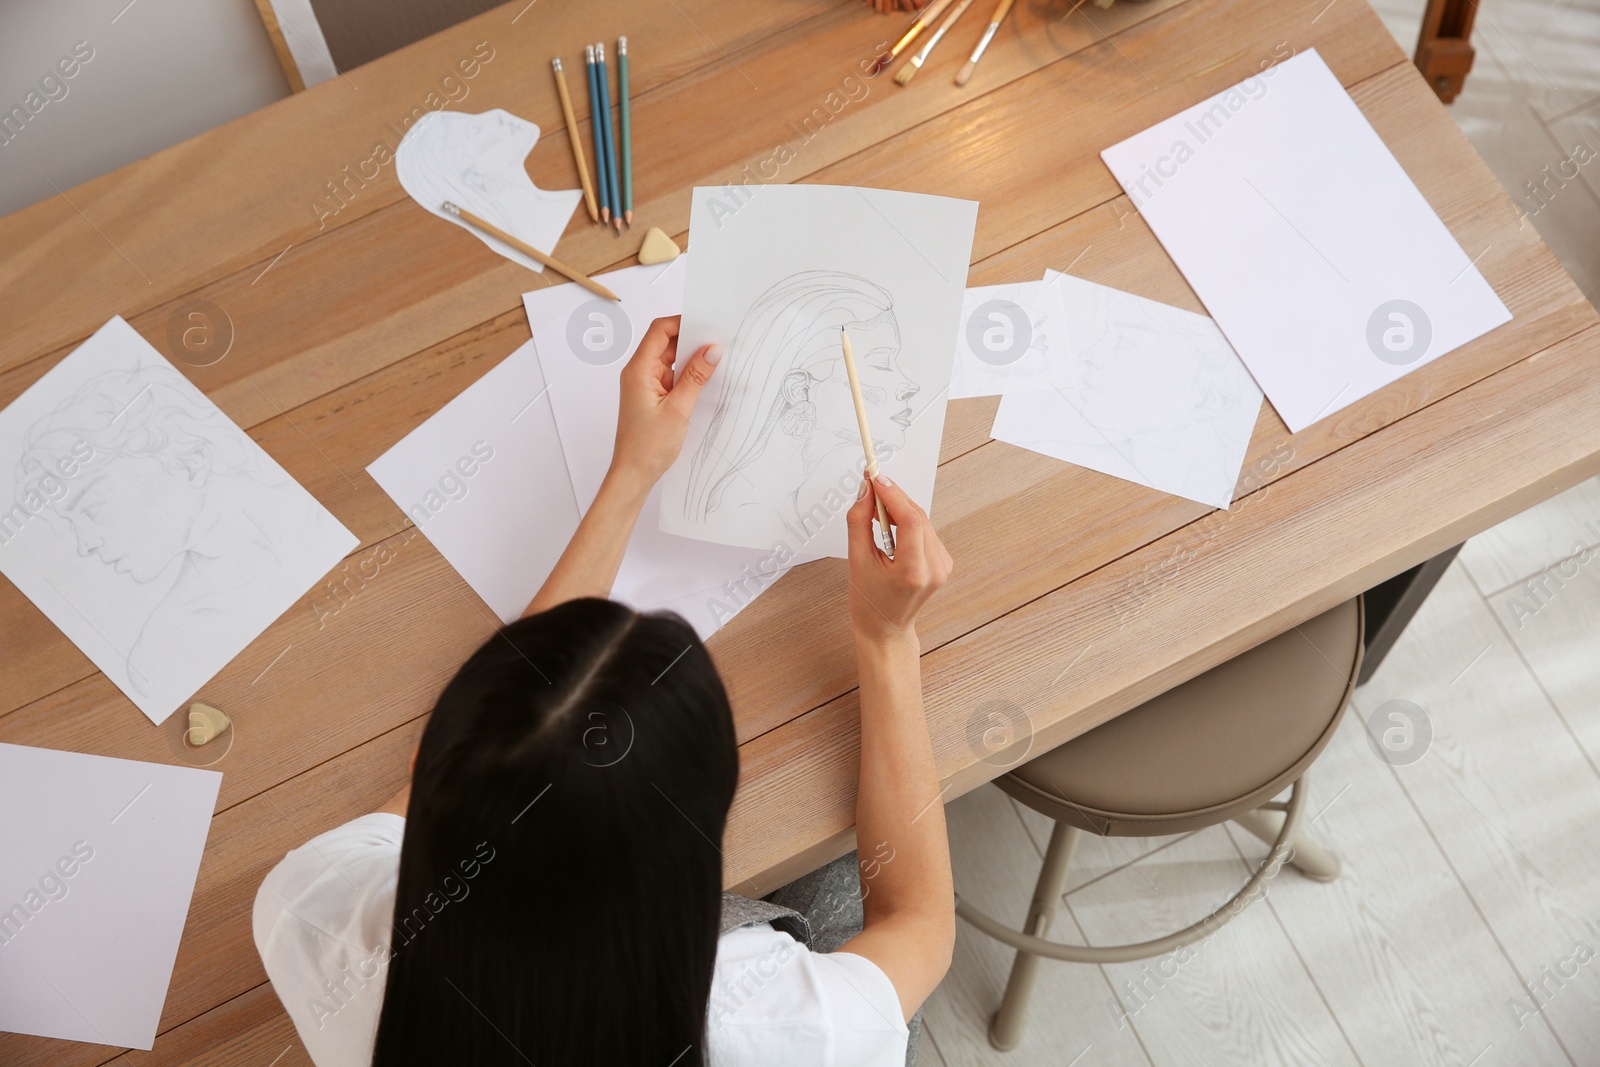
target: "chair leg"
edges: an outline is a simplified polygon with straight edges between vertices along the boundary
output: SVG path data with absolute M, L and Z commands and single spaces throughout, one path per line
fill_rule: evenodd
M 1057 821 L 1054 827 L 1030 906 L 1025 931 L 1038 937 L 1045 936 L 1059 907 L 1068 871 L 1080 833 L 1077 828 Z M 1019 950 L 1016 955 L 1003 998 L 991 1021 L 989 1036 L 991 1045 L 1001 1051 L 1011 1050 L 1019 1042 L 1024 1027 L 1026 1011 L 1040 962 L 1039 956 Z
M 1308 836 L 1302 827 L 1291 842 L 1288 863 L 1313 880 L 1325 882 L 1334 880 L 1340 872 L 1340 861 L 1335 854 L 1319 845 Z M 1275 842 L 1283 823 L 1284 813 L 1257 809 L 1236 817 L 1233 821 L 1269 845 Z

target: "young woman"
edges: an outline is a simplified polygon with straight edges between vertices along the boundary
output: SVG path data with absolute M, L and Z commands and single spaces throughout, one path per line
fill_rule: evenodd
M 849 513 L 849 602 L 859 674 L 861 746 L 856 834 L 864 860 L 844 901 L 814 876 L 808 882 L 815 920 L 860 908 L 860 929 L 829 953 L 793 910 L 723 894 L 722 834 L 738 778 L 738 753 L 729 702 L 708 653 L 687 623 L 668 613 L 641 615 L 606 599 L 641 506 L 684 443 L 688 411 L 722 355 L 708 345 L 673 379 L 678 321 L 655 321 L 621 375 L 621 408 L 612 466 L 571 543 L 523 618 L 499 630 L 470 657 L 440 695 L 413 758 L 411 784 L 381 809 L 330 831 L 288 854 L 263 882 L 254 909 L 254 935 L 269 977 L 318 1067 L 414 1064 L 687 1067 L 691 1065 L 863 1065 L 896 1067 L 907 1058 L 908 1022 L 947 971 L 954 937 L 953 893 L 940 792 L 920 695 L 917 614 L 952 564 L 922 510 L 885 478 L 873 484 L 899 531 L 893 560 L 873 546 L 869 484 Z

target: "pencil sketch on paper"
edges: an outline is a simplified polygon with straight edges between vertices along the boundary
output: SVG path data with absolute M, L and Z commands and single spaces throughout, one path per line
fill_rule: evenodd
M 258 620 L 233 608 L 278 600 L 286 579 L 294 580 L 284 566 L 296 547 L 327 540 L 317 535 L 326 512 L 286 474 L 261 460 L 265 453 L 172 367 L 152 362 L 97 374 L 25 430 L 15 476 L 17 505 L 74 543 L 77 558 L 95 561 L 125 582 L 126 601 L 72 605 L 97 632 L 128 628 L 116 614 L 130 604 L 155 605 L 134 622 L 131 647 L 120 649 L 131 696 L 164 693 L 174 664 L 220 666 L 258 633 Z
M 533 185 L 524 162 L 541 135 L 538 126 L 498 108 L 477 114 L 452 111 L 433 112 L 418 120 L 408 131 L 395 153 L 397 178 L 408 194 L 429 212 L 466 229 L 498 253 L 538 272 L 543 269 L 537 261 L 441 210 L 445 201 L 453 202 L 540 249 L 554 248 L 581 197 L 581 190 L 546 190 Z
M 880 464 L 902 448 L 915 415 L 910 403 L 921 387 L 902 367 L 900 330 L 891 293 L 876 283 L 841 271 L 815 270 L 792 274 L 768 288 L 744 314 L 722 366 L 728 378 L 691 462 L 681 515 L 690 524 L 727 523 L 794 547 L 809 541 L 853 496 L 864 466 L 864 452 L 840 344 L 840 327 L 849 331 Z
M 1070 358 L 1052 361 L 1051 391 L 1006 396 L 996 419 L 993 437 L 1180 496 L 1227 508 L 1261 404 L 1261 393 L 1213 321 L 1208 318 L 1104 286 L 1056 274 L 1055 283 L 1062 284 L 1073 336 Z

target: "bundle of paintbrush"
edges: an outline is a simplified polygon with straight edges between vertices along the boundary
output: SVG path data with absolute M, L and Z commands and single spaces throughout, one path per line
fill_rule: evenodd
M 876 70 L 883 71 L 930 26 L 938 20 L 937 26 L 924 44 L 897 72 L 894 81 L 905 87 L 924 66 L 934 49 L 974 0 L 932 0 L 918 15 L 906 32 L 889 50 L 878 57 Z M 1013 0 L 999 0 L 987 27 L 966 62 L 954 78 L 955 85 L 964 86 L 969 81 L 978 62 L 1011 8 Z

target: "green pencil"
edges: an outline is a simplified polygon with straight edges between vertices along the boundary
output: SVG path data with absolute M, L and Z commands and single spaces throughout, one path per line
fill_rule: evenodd
M 623 214 L 626 224 L 631 228 L 633 212 L 630 109 L 629 96 L 629 65 L 626 35 L 618 39 L 620 127 L 621 183 L 621 195 Z

